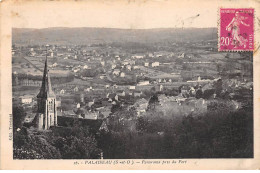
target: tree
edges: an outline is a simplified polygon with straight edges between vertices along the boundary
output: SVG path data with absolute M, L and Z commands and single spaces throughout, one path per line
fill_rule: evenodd
M 216 91 L 216 95 L 219 96 L 220 96 L 220 92 L 221 93 L 223 88 L 222 85 L 223 84 L 222 79 L 218 79 L 214 84 L 214 88 Z
M 59 128 L 52 128 L 52 131 L 34 131 L 33 129 L 29 129 L 22 127 L 20 131 L 14 131 L 14 158 L 19 159 L 95 159 L 100 158 L 100 154 L 101 150 L 97 147 L 97 143 L 93 135 L 89 133 L 88 128 L 83 126 L 78 120 L 73 123 L 73 127 Z
M 147 119 L 145 119 L 142 117 L 138 117 L 137 122 L 137 130 L 141 132 L 145 132 L 147 129 L 148 123 Z
M 54 140 L 54 142 L 53 142 L 56 147 L 60 151 L 62 159 L 96 159 L 100 157 L 99 155 L 100 155 L 101 150 L 97 147 L 97 143 L 93 135 L 89 133 L 88 127 L 83 126 L 80 121 L 77 120 L 79 119 L 75 119 L 75 120 L 72 127 L 65 129 L 53 129 L 52 140 Z
M 15 107 L 14 105 L 13 110 L 13 130 L 16 130 L 17 128 L 21 128 L 25 117 L 26 115 L 26 113 L 23 107 L 19 106 L 20 107 Z
M 157 95 L 153 95 L 150 99 L 148 103 L 148 110 L 151 109 L 155 109 L 156 104 L 160 103 L 159 102 L 158 96 Z
M 200 87 L 196 92 L 196 96 L 194 96 L 198 99 L 203 97 L 203 93 Z
M 26 129 L 28 128 L 23 127 L 20 131 L 16 132 L 14 132 L 14 147 L 13 151 L 14 151 L 13 157 L 17 159 L 56 159 L 60 158 L 60 153 L 50 142 L 50 140 L 47 134 L 36 133 L 36 134 L 33 133 L 28 130 Z

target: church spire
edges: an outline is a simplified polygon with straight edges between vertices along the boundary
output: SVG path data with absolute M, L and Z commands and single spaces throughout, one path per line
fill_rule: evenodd
M 44 71 L 43 74 L 42 84 L 39 94 L 38 93 L 37 97 L 40 98 L 55 97 L 55 95 L 53 91 L 52 90 L 50 77 L 48 68 L 48 64 L 47 53 L 46 56 Z

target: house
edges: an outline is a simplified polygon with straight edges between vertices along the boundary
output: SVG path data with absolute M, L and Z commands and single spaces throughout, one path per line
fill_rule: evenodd
M 78 92 L 79 90 L 80 89 L 76 86 L 73 90 L 74 92 Z
M 98 113 L 96 112 L 85 111 L 83 115 L 83 118 L 87 119 L 91 119 L 95 120 L 98 119 Z
M 153 58 L 155 56 L 151 53 L 149 53 L 148 56 L 149 58 Z
M 163 55 L 158 53 L 158 54 L 155 55 L 156 59 L 157 58 L 163 57 Z
M 52 67 L 56 67 L 58 64 L 55 62 L 53 65 L 52 63 Z
M 150 82 L 148 81 L 141 81 L 136 85 L 140 86 L 149 85 Z
M 137 100 L 134 105 L 135 108 L 137 112 L 137 115 L 141 115 L 142 113 L 146 112 L 148 105 L 148 101 L 146 99 L 142 98 L 142 99 Z
M 60 94 L 65 94 L 65 90 L 63 88 L 61 91 L 60 89 Z
M 130 91 L 131 90 L 135 90 L 136 86 L 129 86 Z
M 88 65 L 84 65 L 83 68 L 84 69 L 88 69 L 89 68 Z
M 99 128 L 99 131 L 102 131 L 109 132 L 108 126 L 107 125 L 105 121 L 104 120 Z
M 190 95 L 195 96 L 196 95 L 196 91 L 194 87 L 190 87 L 190 90 L 189 91 Z
M 115 69 L 116 67 L 115 63 L 114 65 L 113 63 L 111 66 L 112 69 Z
M 180 91 L 182 95 L 184 94 L 188 94 L 190 90 L 190 87 L 186 85 L 184 85 L 180 87 Z
M 76 115 L 75 111 L 71 110 L 67 110 L 69 111 L 64 111 L 62 112 L 62 116 L 72 117 L 76 117 Z
M 120 72 L 120 69 L 114 69 L 113 71 L 113 75 L 115 75 L 119 76 Z
M 118 96 L 125 96 L 126 94 L 124 90 L 118 90 L 117 93 Z
M 151 66 L 153 67 L 157 67 L 161 64 L 158 62 L 153 62 Z
M 101 61 L 101 65 L 104 66 L 105 66 L 105 61 Z
M 194 55 L 193 54 L 190 54 L 186 55 L 189 59 L 194 58 Z
M 130 58 L 140 59 L 144 58 L 144 55 L 135 55 Z
M 104 79 L 106 76 L 104 75 L 100 75 L 100 79 Z
M 129 64 L 131 65 L 135 65 L 135 61 L 133 60 L 129 60 Z
M 132 66 L 130 65 L 128 65 L 126 66 L 127 70 L 131 71 L 132 70 Z
M 207 90 L 211 90 L 215 88 L 214 87 L 212 83 L 207 83 L 209 84 L 206 84 L 201 88 L 203 93 L 204 92 Z
M 128 65 L 130 63 L 127 61 L 122 62 L 123 65 Z
M 163 89 L 163 85 L 160 85 L 159 87 L 159 91 L 162 91 Z
M 184 58 L 185 57 L 185 53 L 182 53 L 178 55 L 178 58 Z
M 123 72 L 121 72 L 120 75 L 120 77 L 125 77 L 125 73 Z
M 90 88 L 85 88 L 84 90 L 85 92 L 89 92 L 90 90 Z
M 176 96 L 175 99 L 178 104 L 179 102 L 179 105 L 182 105 L 180 104 L 186 100 L 186 98 L 180 96 Z
M 114 89 L 117 89 L 118 87 L 115 83 L 113 86 Z
M 113 94 L 109 94 L 108 93 L 107 98 L 109 98 L 109 101 L 113 101 L 114 100 L 118 101 L 118 95 L 115 93 L 111 93 Z
M 33 102 L 33 96 L 31 95 L 23 95 L 25 96 L 21 96 L 19 97 L 20 103 L 25 104 L 29 104 Z
M 57 108 L 60 108 L 61 106 L 61 99 L 62 98 L 58 97 L 56 99 L 56 104 Z
M 100 116 L 103 118 L 107 118 L 111 113 L 111 110 L 112 104 L 110 103 L 111 106 L 107 107 L 109 106 L 104 107 L 101 109 L 99 111 L 100 114 L 104 116 Z
M 141 97 L 142 93 L 143 95 L 142 91 L 138 91 L 134 92 L 133 96 L 134 94 L 134 97 Z
M 89 102 L 88 103 L 89 108 L 90 107 L 95 103 L 94 100 Z
M 133 66 L 133 69 L 140 69 L 140 67 L 138 66 Z
M 145 67 L 149 67 L 149 62 L 145 62 L 144 65 Z
M 73 72 L 76 73 L 80 71 L 80 69 L 74 69 Z

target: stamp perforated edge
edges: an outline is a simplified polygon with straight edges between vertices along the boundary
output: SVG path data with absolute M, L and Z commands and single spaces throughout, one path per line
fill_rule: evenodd
M 255 19 L 255 15 L 256 11 L 255 8 L 251 7 L 247 7 L 248 9 L 250 8 L 254 10 L 253 17 L 253 28 L 254 44 L 254 50 L 244 49 L 228 50 L 220 50 L 220 9 L 223 8 L 231 8 L 233 7 L 219 7 L 217 13 L 217 18 L 218 16 L 217 23 L 217 29 L 218 27 L 217 31 L 218 39 L 217 37 L 218 43 L 218 52 L 253 52 L 257 51 L 258 48 L 256 48 L 255 32 L 255 23 L 256 25 L 255 21 L 256 23 Z M 235 9 L 240 9 L 238 8 L 233 8 Z M 243 8 L 242 6 L 241 8 Z

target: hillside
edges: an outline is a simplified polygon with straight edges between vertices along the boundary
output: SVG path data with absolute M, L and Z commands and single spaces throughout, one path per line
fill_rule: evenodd
M 39 44 L 55 44 L 59 45 L 82 44 L 104 43 L 119 42 L 138 42 L 142 43 L 171 42 L 176 42 L 189 41 L 193 42 L 205 40 L 211 40 L 217 38 L 217 28 L 202 28 L 176 29 L 172 28 L 166 29 L 140 29 L 136 30 L 128 29 L 121 29 L 99 28 L 50 28 L 40 29 L 18 28 L 13 28 L 12 32 L 13 34 L 13 43 L 18 44 L 30 45 Z

